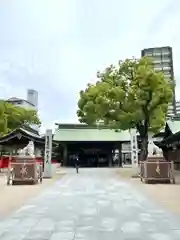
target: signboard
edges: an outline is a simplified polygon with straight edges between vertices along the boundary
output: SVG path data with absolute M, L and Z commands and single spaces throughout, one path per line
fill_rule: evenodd
M 45 140 L 45 144 L 44 161 L 44 177 L 47 178 L 51 178 L 52 176 L 52 168 L 51 170 L 52 166 L 51 167 L 52 163 L 51 161 L 52 151 L 52 130 L 50 129 L 49 128 L 46 132 Z
M 131 145 L 128 141 L 128 143 L 122 143 L 122 152 L 130 152 L 131 150 Z
M 138 149 L 137 138 L 137 134 L 136 129 L 132 129 L 130 130 L 131 136 L 131 159 L 132 167 L 134 168 L 138 168 Z

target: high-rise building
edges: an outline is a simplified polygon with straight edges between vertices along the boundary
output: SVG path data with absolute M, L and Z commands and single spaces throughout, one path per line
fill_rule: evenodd
M 180 101 L 176 101 L 176 114 L 179 115 L 180 115 Z
M 27 94 L 27 101 L 34 105 L 36 109 L 37 107 L 38 109 L 38 92 L 37 91 L 32 89 L 28 89 Z
M 172 48 L 168 46 L 163 46 L 165 47 L 159 47 L 143 49 L 141 52 L 141 57 L 146 56 L 152 59 L 154 66 L 155 71 L 159 72 L 163 72 L 166 78 L 171 80 L 174 87 L 173 88 L 173 98 L 172 103 L 169 104 L 168 111 L 168 115 L 175 115 L 176 113 L 176 107 L 175 88 L 174 70 L 173 67 L 173 59 Z
M 171 113 L 169 109 L 167 116 L 167 119 L 175 120 L 176 121 L 180 121 L 180 101 L 176 101 L 176 115 L 173 114 L 171 110 Z

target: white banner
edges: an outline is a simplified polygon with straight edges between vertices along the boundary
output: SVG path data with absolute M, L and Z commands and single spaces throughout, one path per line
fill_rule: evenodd
M 47 129 L 46 134 L 45 140 L 45 144 L 44 161 L 44 177 L 47 178 L 51 178 L 52 176 L 52 164 L 51 160 L 52 152 L 52 131 L 51 129 Z
M 134 168 L 138 168 L 138 148 L 137 137 L 137 133 L 136 129 L 132 129 L 130 130 L 131 138 L 131 159 L 132 167 Z

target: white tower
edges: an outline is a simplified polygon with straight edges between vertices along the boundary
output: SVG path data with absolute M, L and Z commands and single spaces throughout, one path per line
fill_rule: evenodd
M 27 94 L 27 101 L 31 103 L 35 106 L 36 109 L 38 109 L 38 92 L 37 91 L 32 89 L 28 89 Z

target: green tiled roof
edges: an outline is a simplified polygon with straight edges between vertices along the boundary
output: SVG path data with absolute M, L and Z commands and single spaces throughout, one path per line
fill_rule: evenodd
M 180 131 L 180 121 L 169 121 L 171 120 L 167 121 L 167 123 L 172 133 L 173 134 L 174 134 Z
M 58 129 L 55 131 L 53 140 L 62 142 L 69 141 L 130 141 L 130 134 L 128 130 L 119 132 L 115 132 L 115 131 L 104 127 L 103 129 L 98 129 L 94 127 L 89 127 L 85 125 L 81 124 L 77 125 L 67 125 L 63 124 L 63 125 L 60 124 Z

